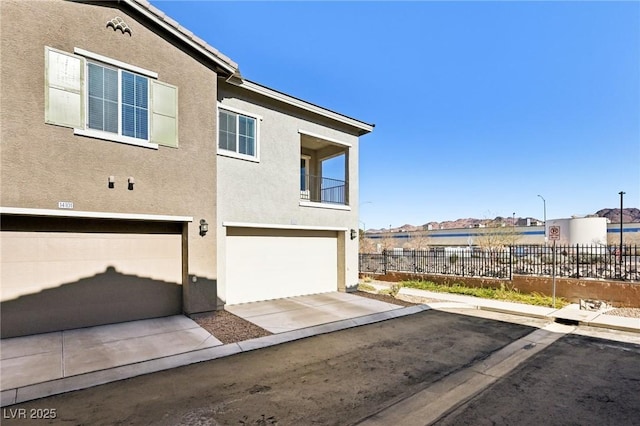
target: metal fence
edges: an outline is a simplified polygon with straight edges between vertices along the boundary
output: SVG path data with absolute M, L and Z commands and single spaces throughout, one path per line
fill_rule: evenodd
M 301 199 L 316 202 L 339 204 L 346 204 L 346 181 L 311 175 L 302 175 L 301 190 Z
M 359 254 L 359 269 L 361 273 L 376 274 L 384 274 L 388 272 L 401 272 L 417 274 L 437 274 L 474 277 L 488 277 L 502 279 L 511 279 L 514 274 L 540 276 L 552 276 L 572 278 L 589 278 L 630 281 L 640 281 L 640 246 L 634 245 L 623 246 L 622 253 L 619 246 L 587 245 L 558 245 L 554 246 L 526 245 L 518 245 L 495 250 L 488 250 L 477 247 L 436 247 L 421 250 L 393 249 L 374 254 Z

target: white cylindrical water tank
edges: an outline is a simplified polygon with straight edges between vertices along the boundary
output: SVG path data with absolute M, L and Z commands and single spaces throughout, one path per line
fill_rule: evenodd
M 583 218 L 574 218 L 570 219 L 569 226 L 570 244 L 574 245 L 578 244 L 583 245 L 607 245 L 607 219 L 600 217 L 585 217 Z
M 568 244 L 573 245 L 607 245 L 607 219 L 599 217 L 583 217 L 581 218 L 558 219 L 548 220 L 546 224 L 546 236 L 550 235 L 549 231 L 551 227 L 560 227 L 560 238 L 555 243 L 564 245 Z M 551 244 L 552 240 L 548 237 L 548 240 Z

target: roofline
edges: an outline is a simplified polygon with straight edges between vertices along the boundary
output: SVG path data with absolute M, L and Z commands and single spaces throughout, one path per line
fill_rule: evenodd
M 118 4 L 124 4 L 152 21 L 158 25 L 163 29 L 189 46 L 217 65 L 223 70 L 227 72 L 229 76 L 233 75 L 240 76 L 238 64 L 187 29 L 171 18 L 159 9 L 155 7 L 145 0 L 118 0 Z
M 117 0 L 118 4 L 125 5 L 161 27 L 164 30 L 189 46 L 226 72 L 227 81 L 232 84 L 281 102 L 325 117 L 358 129 L 358 137 L 371 132 L 376 125 L 367 123 L 286 94 L 249 80 L 243 78 L 236 63 L 174 20 L 146 0 Z M 91 1 L 84 0 L 84 2 L 91 3 Z
M 227 82 L 236 86 L 241 87 L 253 92 L 287 104 L 325 117 L 359 129 L 358 134 L 360 136 L 372 132 L 376 124 L 370 124 L 303 100 L 273 89 L 247 79 L 242 78 L 240 79 L 228 79 Z

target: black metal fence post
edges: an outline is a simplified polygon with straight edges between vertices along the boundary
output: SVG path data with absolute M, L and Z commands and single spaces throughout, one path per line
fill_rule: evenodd
M 509 279 L 512 280 L 513 278 L 513 254 L 514 246 L 511 246 L 509 252 Z
M 387 261 L 388 263 L 387 256 L 387 250 L 385 249 L 384 248 L 382 253 L 383 257 L 383 270 L 382 268 L 383 275 L 386 275 L 387 271 Z
M 580 248 L 579 244 L 576 244 L 576 253 L 575 257 L 576 265 L 576 276 L 574 277 L 579 278 L 580 276 Z
M 465 274 L 465 260 L 466 254 L 463 248 L 461 255 L 462 259 L 461 263 L 462 269 L 462 275 L 464 278 Z

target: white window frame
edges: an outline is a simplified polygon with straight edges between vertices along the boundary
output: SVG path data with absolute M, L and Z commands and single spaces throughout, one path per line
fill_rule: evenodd
M 218 103 L 216 113 L 216 121 L 218 128 L 216 131 L 216 147 L 218 155 L 233 158 L 256 162 L 260 162 L 260 124 L 263 119 L 260 115 Z M 226 150 L 219 147 L 219 133 L 220 135 L 219 122 L 220 110 L 226 111 L 245 116 L 255 120 L 255 155 L 251 156 L 234 151 Z M 238 141 L 236 141 L 236 149 L 238 149 Z M 236 128 L 236 135 L 238 135 L 238 129 Z M 238 126 L 237 121 L 236 126 Z
M 116 68 L 124 69 L 133 73 L 140 74 L 153 79 L 158 79 L 158 73 L 120 61 L 101 55 L 76 47 L 73 52 L 76 54 L 95 61 L 110 65 Z
M 152 103 L 151 94 L 152 88 L 151 79 L 157 79 L 157 73 L 91 52 L 78 48 L 74 48 L 74 53 L 81 56 L 85 57 L 84 74 L 88 81 L 88 68 L 90 63 L 109 68 L 114 69 L 118 71 L 118 134 L 92 129 L 88 127 L 89 113 L 88 102 L 89 104 L 88 87 L 86 83 L 84 89 L 85 93 L 84 106 L 84 128 L 74 128 L 74 135 L 78 135 L 88 137 L 133 145 L 153 149 L 158 149 L 158 144 L 151 142 L 152 125 L 151 121 L 152 111 Z M 122 135 L 122 95 L 121 91 L 122 73 L 123 70 L 146 77 L 147 79 L 148 108 L 147 119 L 148 138 L 146 140 Z

